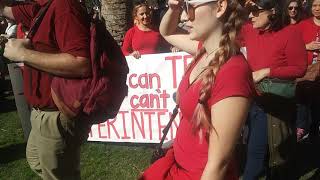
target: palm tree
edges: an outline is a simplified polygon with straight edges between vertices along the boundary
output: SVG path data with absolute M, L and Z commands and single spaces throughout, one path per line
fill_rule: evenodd
M 101 13 L 104 18 L 106 21 L 106 26 L 108 30 L 113 36 L 117 42 L 121 45 L 123 40 L 123 38 L 126 32 L 131 25 L 132 23 L 131 16 L 132 4 L 132 0 L 101 0 Z

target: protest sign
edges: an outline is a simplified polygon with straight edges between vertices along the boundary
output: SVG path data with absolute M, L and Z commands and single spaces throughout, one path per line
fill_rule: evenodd
M 162 134 L 161 132 L 168 122 L 169 121 L 171 112 L 176 105 L 173 99 L 173 95 L 176 91 L 183 74 L 188 65 L 192 60 L 192 56 L 186 53 L 181 52 L 179 53 L 170 53 L 147 55 L 143 55 L 140 59 L 136 59 L 131 56 L 126 56 L 130 71 L 128 75 L 127 82 L 129 89 L 128 95 L 125 99 L 116 118 L 107 121 L 97 125 L 93 125 L 89 134 L 89 141 L 123 142 L 152 143 L 156 143 L 160 141 Z M 170 140 L 174 138 L 179 122 L 181 114 L 179 114 L 174 121 L 166 139 Z

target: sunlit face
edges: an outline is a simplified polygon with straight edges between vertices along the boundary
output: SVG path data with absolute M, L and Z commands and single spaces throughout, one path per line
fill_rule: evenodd
M 312 13 L 315 18 L 320 19 L 320 0 L 314 0 L 312 4 L 312 8 L 311 9 Z
M 147 26 L 151 24 L 151 13 L 148 7 L 144 6 L 143 6 L 139 8 L 138 9 L 136 14 L 135 21 L 139 24 L 141 24 Z
M 218 18 L 217 20 L 216 14 L 217 10 L 215 1 L 211 1 L 213 2 L 209 2 L 200 4 L 193 3 L 195 4 L 189 4 L 187 15 L 188 20 L 189 20 L 188 24 L 189 28 L 189 35 L 191 40 L 204 41 L 207 39 L 210 34 L 214 31 L 217 26 Z
M 272 10 L 266 10 L 254 3 L 251 3 L 251 4 L 248 8 L 250 12 L 249 17 L 252 23 L 253 27 L 254 28 L 258 29 L 265 30 L 269 28 L 270 24 L 269 16 L 272 15 Z
M 296 2 L 292 2 L 288 5 L 287 9 L 289 17 L 293 19 L 296 18 L 296 17 L 298 13 L 298 3 Z

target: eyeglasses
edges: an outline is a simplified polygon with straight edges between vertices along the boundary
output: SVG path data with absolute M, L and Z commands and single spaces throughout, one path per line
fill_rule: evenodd
M 194 12 L 196 8 L 202 5 L 209 3 L 219 1 L 217 0 L 184 0 L 185 3 L 183 5 L 183 9 L 186 13 L 188 15 L 189 19 L 194 19 Z
M 266 11 L 266 10 L 261 8 L 254 4 L 253 5 L 251 4 L 247 5 L 246 8 L 247 8 L 249 12 L 251 12 L 253 16 L 258 17 L 259 16 L 261 12 Z
M 296 6 L 290 6 L 289 5 L 288 10 L 292 11 L 293 10 L 298 10 L 298 7 Z

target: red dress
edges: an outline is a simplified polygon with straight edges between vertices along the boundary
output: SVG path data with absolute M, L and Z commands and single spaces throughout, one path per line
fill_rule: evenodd
M 177 180 L 187 180 L 189 179 L 196 180 L 200 179 L 207 162 L 208 154 L 208 143 L 204 137 L 201 141 L 198 133 L 192 133 L 192 124 L 190 120 L 198 101 L 201 85 L 200 81 L 189 85 L 189 78 L 191 71 L 190 69 L 185 75 L 180 83 L 179 89 L 180 105 L 182 116 L 179 127 L 177 131 L 175 140 L 173 144 L 173 148 L 168 151 L 165 157 L 161 158 L 149 167 L 144 173 L 142 179 L 151 180 L 168 180 L 172 179 Z M 211 97 L 208 101 L 209 108 L 220 100 L 232 96 L 251 97 L 254 91 L 252 77 L 252 72 L 249 67 L 243 56 L 239 55 L 240 56 L 234 56 L 222 66 L 216 76 L 216 79 L 212 87 L 211 93 Z M 234 163 L 231 163 L 228 170 L 226 179 L 231 180 L 239 178 L 236 174 Z

